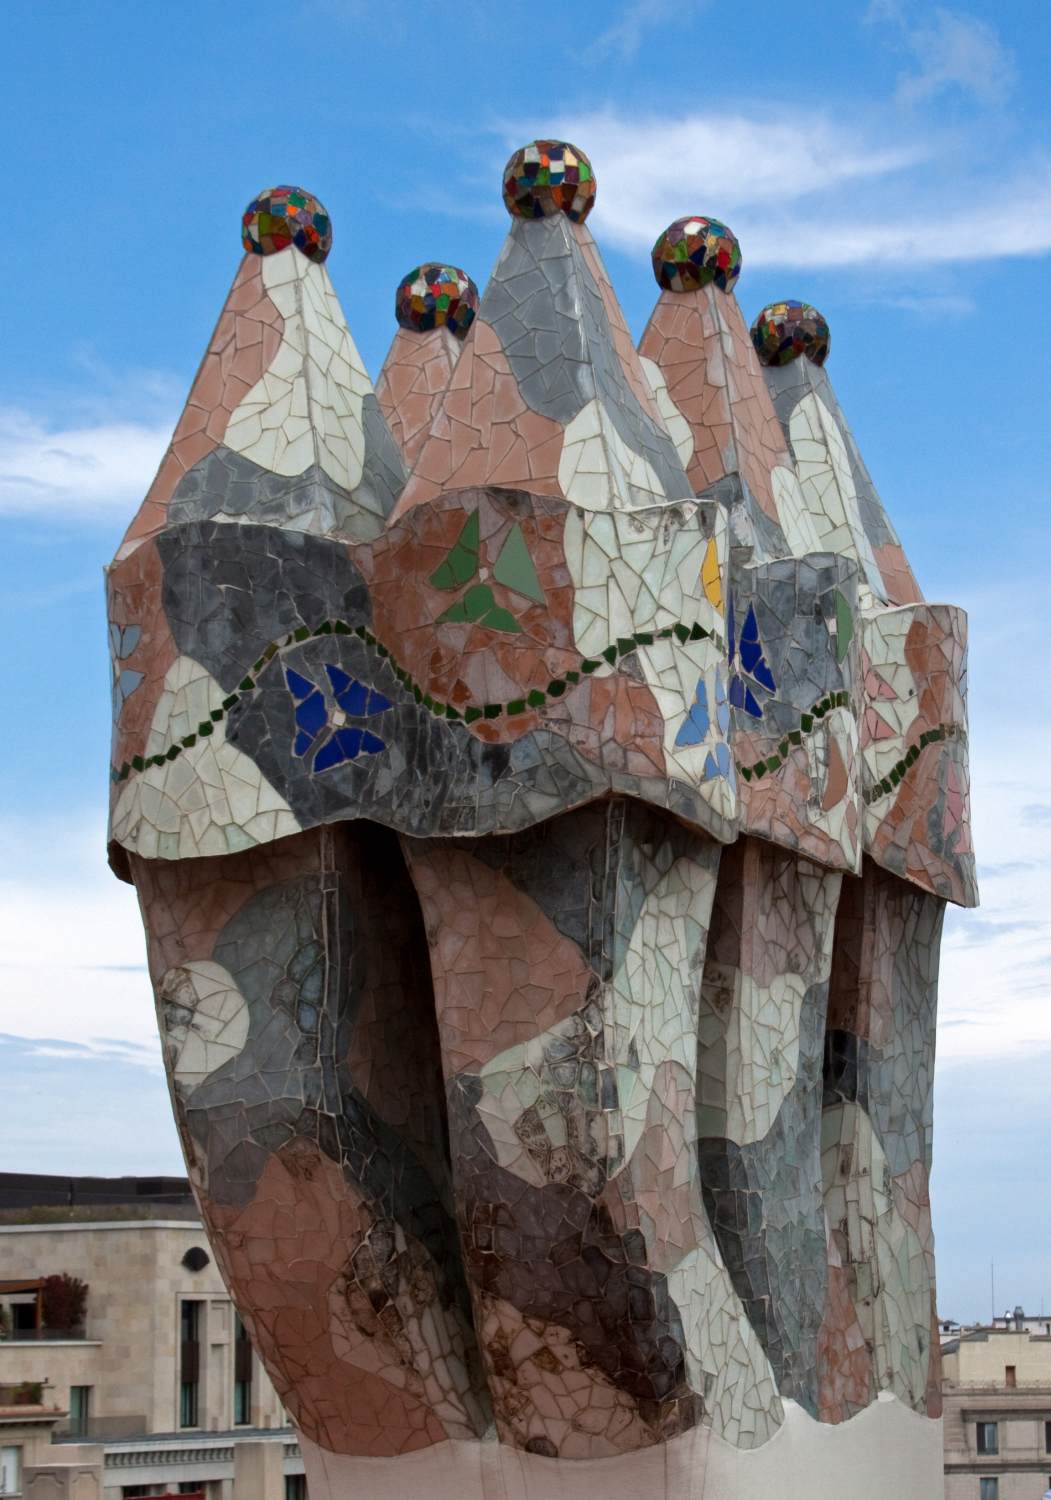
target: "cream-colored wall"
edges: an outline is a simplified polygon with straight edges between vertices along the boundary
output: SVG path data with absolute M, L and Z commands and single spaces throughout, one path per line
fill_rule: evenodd
M 1051 1468 L 1047 1474 L 1039 1473 L 999 1474 L 999 1500 L 1041 1500 L 1048 1487 L 1048 1477 L 1051 1473 Z M 945 1500 L 979 1500 L 980 1488 L 978 1471 L 973 1474 L 947 1475 L 945 1482 Z M 992 1474 L 996 1470 L 988 1470 Z
M 0 1382 L 48 1379 L 54 1388 L 47 1398 L 67 1408 L 71 1385 L 92 1386 L 92 1417 L 144 1417 L 147 1432 L 170 1432 L 179 1426 L 179 1304 L 184 1297 L 201 1301 L 199 1426 L 207 1431 L 233 1427 L 234 1347 L 234 1311 L 201 1226 L 191 1223 L 126 1221 L 115 1224 L 0 1226 L 0 1280 L 68 1273 L 88 1282 L 87 1341 L 27 1343 L 0 1341 Z M 253 1359 L 252 1425 L 285 1426 L 286 1417 L 259 1360 Z M 196 1245 L 208 1251 L 211 1263 L 200 1272 L 190 1272 L 181 1263 L 185 1252 Z
M 1005 1383 L 1005 1366 L 1016 1366 L 1017 1381 L 1051 1385 L 1051 1341 L 1045 1337 L 1035 1337 L 1026 1333 L 991 1332 L 986 1339 L 961 1339 L 958 1350 L 945 1357 L 943 1374 L 946 1380 L 963 1385 L 974 1384 L 988 1384 L 1002 1387 Z

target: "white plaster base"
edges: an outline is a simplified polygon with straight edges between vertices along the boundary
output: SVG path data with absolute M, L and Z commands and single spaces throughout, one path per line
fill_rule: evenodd
M 590 1461 L 559 1461 L 528 1454 L 494 1442 L 450 1442 L 394 1459 L 373 1459 L 331 1454 L 300 1438 L 311 1500 L 508 1500 L 766 1500 L 941 1500 L 943 1493 L 942 1423 L 916 1415 L 891 1395 L 883 1395 L 864 1412 L 837 1427 L 817 1422 L 792 1402 L 785 1402 L 786 1423 L 763 1448 L 737 1451 L 702 1427 L 667 1444 L 631 1454 Z

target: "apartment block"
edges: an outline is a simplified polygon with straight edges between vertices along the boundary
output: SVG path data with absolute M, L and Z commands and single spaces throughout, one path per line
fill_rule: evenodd
M 47 1461 L 60 1465 L 62 1448 L 102 1447 L 102 1500 L 136 1500 L 143 1496 L 197 1496 L 199 1500 L 233 1500 L 236 1450 L 246 1442 L 280 1448 L 280 1487 L 258 1500 L 304 1500 L 303 1466 L 286 1412 L 257 1358 L 220 1275 L 185 1181 L 175 1178 L 176 1190 L 147 1199 L 132 1186 L 110 1190 L 120 1201 L 101 1203 L 72 1186 L 73 1204 L 6 1202 L 25 1194 L 18 1174 L 0 1174 L 0 1410 L 9 1413 L 3 1441 L 6 1468 L 0 1481 L 0 1495 L 29 1493 L 23 1475 L 41 1464 L 40 1428 L 49 1427 L 53 1440 Z M 15 1455 L 17 1418 L 27 1419 L 36 1412 L 36 1438 Z M 74 1322 L 77 1282 L 87 1285 L 82 1316 Z M 47 1185 L 29 1196 L 48 1196 Z

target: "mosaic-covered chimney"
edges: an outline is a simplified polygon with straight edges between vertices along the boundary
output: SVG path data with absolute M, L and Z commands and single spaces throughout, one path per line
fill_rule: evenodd
M 771 304 L 749 332 L 735 300 L 742 250 L 726 225 L 702 214 L 676 219 L 653 248 L 660 296 L 637 353 L 588 224 L 597 182 L 586 154 L 568 142 L 536 141 L 514 154 L 503 175 L 511 228 L 483 296 L 456 265 L 424 262 L 398 285 L 396 335 L 374 393 L 326 270 L 333 228 L 319 200 L 289 185 L 260 193 L 243 216 L 243 258 L 167 456 L 108 573 L 115 716 L 110 839 L 112 867 L 138 889 L 177 1126 L 211 1242 L 247 1328 L 299 1432 L 312 1500 L 631 1496 L 928 1499 L 942 1482 L 929 1174 L 938 941 L 945 903 L 976 900 L 969 834 L 962 612 L 923 600 L 823 370 L 828 327 L 806 303 Z

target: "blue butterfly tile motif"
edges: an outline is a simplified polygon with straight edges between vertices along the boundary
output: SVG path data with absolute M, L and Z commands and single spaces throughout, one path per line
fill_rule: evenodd
M 703 676 L 697 683 L 694 701 L 688 714 L 677 734 L 674 744 L 676 748 L 696 746 L 702 743 L 709 733 L 710 721 L 707 689 Z
M 715 720 L 720 737 L 706 755 L 703 771 L 704 780 L 722 777 L 729 781 L 732 788 L 736 788 L 736 773 L 729 745 L 725 738 L 730 728 L 730 705 L 721 669 L 716 669 L 714 697 L 715 703 Z
M 728 603 L 727 620 L 730 674 L 729 689 L 729 704 L 756 719 L 763 718 L 763 708 L 742 673 L 746 674 L 755 683 L 772 693 L 776 691 L 776 682 L 766 661 L 759 635 L 758 624 L 753 604 L 749 604 L 739 641 L 736 636 L 734 599 L 731 591 Z M 740 672 L 734 663 L 739 659 Z
M 317 774 L 365 754 L 374 754 L 386 749 L 386 742 L 366 727 L 354 725 L 336 725 L 329 736 L 318 742 L 330 725 L 329 711 L 324 693 L 314 682 L 291 669 L 285 669 L 286 682 L 295 702 L 294 716 L 297 730 L 292 750 L 298 758 L 305 758 L 317 744 L 311 769 Z M 325 668 L 335 701 L 342 713 L 359 718 L 371 717 L 392 707 L 392 701 L 383 694 L 353 678 L 340 668 L 326 663 Z

